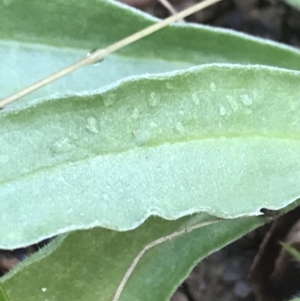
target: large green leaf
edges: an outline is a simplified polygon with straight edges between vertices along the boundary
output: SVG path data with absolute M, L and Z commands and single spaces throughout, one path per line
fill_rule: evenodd
M 113 89 L 101 94 L 73 96 L 45 101 L 22 110 L 8 110 L 0 113 L 0 204 L 2 213 L 0 217 L 0 246 L 10 248 L 35 242 L 45 237 L 72 230 L 100 226 L 122 231 L 138 227 L 149 215 L 158 215 L 167 219 L 175 219 L 185 215 L 201 211 L 226 218 L 258 214 L 261 207 L 273 209 L 282 208 L 299 197 L 300 161 L 299 142 L 300 124 L 300 90 L 299 85 L 300 73 L 264 67 L 252 67 L 213 65 L 192 69 L 188 71 L 124 82 Z
M 110 1 L 100 0 L 87 0 L 83 1 L 71 0 L 6 0 L 0 2 L 0 97 L 6 96 L 62 68 L 83 57 L 91 50 L 98 47 L 104 47 L 154 23 L 156 19 L 122 5 Z M 196 64 L 221 63 L 262 64 L 294 69 L 300 69 L 300 58 L 299 51 L 285 46 L 226 30 L 215 29 L 198 25 L 175 25 L 165 29 L 127 47 L 105 59 L 99 66 L 89 66 L 66 77 L 30 95 L 26 99 L 34 99 L 60 93 L 89 91 L 103 87 L 127 76 L 170 71 L 189 67 Z
M 35 254 L 3 279 L 1 279 L 11 301 L 29 301 L 51 300 L 68 301 L 72 300 L 83 301 L 107 301 L 111 300 L 123 276 L 139 252 L 147 244 L 156 239 L 195 224 L 216 219 L 205 214 L 199 214 L 191 217 L 186 217 L 176 221 L 167 221 L 152 217 L 140 227 L 135 230 L 122 233 L 98 228 L 86 231 L 77 231 L 69 235 L 59 244 L 55 241 L 43 250 Z M 140 261 L 126 285 L 120 300 L 125 301 L 150 301 L 154 300 L 165 301 L 169 300 L 170 295 L 183 280 L 195 264 L 202 258 L 232 241 L 263 223 L 264 218 L 252 218 L 224 221 L 198 229 L 169 241 L 147 251 Z M 45 257 L 43 253 L 49 253 L 50 249 L 54 249 L 52 254 Z M 36 261 L 41 257 L 41 261 Z

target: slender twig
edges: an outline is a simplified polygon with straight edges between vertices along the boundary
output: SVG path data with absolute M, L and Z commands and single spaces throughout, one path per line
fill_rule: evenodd
M 209 221 L 197 224 L 178 231 L 172 233 L 172 234 L 162 237 L 151 242 L 144 247 L 138 254 L 128 269 L 123 277 L 119 286 L 112 300 L 113 301 L 118 301 L 125 286 L 127 282 L 138 263 L 145 253 L 148 250 L 167 241 L 177 237 L 183 234 L 188 233 L 196 229 L 216 223 L 222 220 L 223 219 L 216 219 L 218 220 Z
M 171 14 L 172 15 L 176 15 L 178 12 L 177 11 L 171 3 L 167 0 L 158 0 Z M 179 21 L 181 21 L 181 22 L 185 23 L 184 19 L 183 19 Z
M 172 15 L 176 15 L 178 12 L 171 3 L 167 0 L 158 0 L 171 14 Z M 184 23 L 186 23 L 184 19 L 180 19 L 182 20 L 179 20 L 179 22 Z
M 107 55 L 112 53 L 130 44 L 155 32 L 170 24 L 186 17 L 198 11 L 214 4 L 223 0 L 206 0 L 186 9 L 179 13 L 166 19 L 152 25 L 105 48 L 106 49 L 99 49 L 91 53 L 83 59 L 68 67 L 51 75 L 44 79 L 35 83 L 12 95 L 0 101 L 0 109 L 24 96 L 33 92 L 38 89 L 55 81 L 64 76 L 77 70 L 86 65 L 93 64 L 98 62 L 104 59 Z

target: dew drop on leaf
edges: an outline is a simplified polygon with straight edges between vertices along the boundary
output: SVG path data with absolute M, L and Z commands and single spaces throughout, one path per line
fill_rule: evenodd
M 234 98 L 235 97 L 230 96 L 226 96 L 226 100 L 227 99 L 232 110 L 235 112 L 239 109 L 239 105 L 238 104 Z
M 136 120 L 137 118 L 138 120 L 139 114 L 139 110 L 136 108 L 135 108 L 132 113 L 131 116 L 132 118 Z
M 213 92 L 217 91 L 216 90 L 216 84 L 213 82 L 211 82 L 210 85 L 210 90 Z
M 86 121 L 86 127 L 88 131 L 95 134 L 99 133 L 99 129 L 97 120 L 93 117 L 88 117 Z
M 194 102 L 195 105 L 199 105 L 200 104 L 200 100 L 196 92 L 193 92 L 192 94 L 192 98 Z
M 50 151 L 55 154 L 58 154 L 67 152 L 71 147 L 71 145 L 68 138 L 62 138 L 54 142 L 54 144 L 50 147 Z
M 176 127 L 177 131 L 181 134 L 183 134 L 185 132 L 185 128 L 183 124 L 181 123 L 183 122 L 177 122 Z
M 170 90 L 173 89 L 173 85 L 169 82 L 166 83 L 166 88 Z
M 227 112 L 226 108 L 222 106 L 221 106 L 219 110 L 219 112 L 221 116 L 225 116 Z
M 250 96 L 246 94 L 242 94 L 240 97 L 241 102 L 246 106 L 251 106 L 253 102 L 252 98 L 250 97 L 248 97 Z
M 158 126 L 157 123 L 156 123 L 152 121 L 150 124 L 151 129 L 152 128 L 156 128 Z
M 148 97 L 148 105 L 151 107 L 155 107 L 159 105 L 160 101 L 160 97 L 157 93 L 153 92 L 150 95 L 149 99 Z
M 103 99 L 103 102 L 104 106 L 108 107 L 113 105 L 115 103 L 116 99 L 117 98 L 115 93 L 111 92 L 111 93 L 105 95 Z
M 147 143 L 150 139 L 150 133 L 148 131 L 144 130 L 140 130 L 136 132 L 134 136 L 136 141 L 136 144 L 139 146 L 141 146 Z

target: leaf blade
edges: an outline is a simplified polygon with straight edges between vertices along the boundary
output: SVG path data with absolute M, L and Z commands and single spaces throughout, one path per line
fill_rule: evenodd
M 196 223 L 216 219 L 205 214 L 199 214 L 190 217 L 186 217 L 176 221 L 166 221 L 158 218 L 152 217 L 137 229 L 123 233 L 97 228 L 86 231 L 77 231 L 70 234 L 62 241 L 59 247 L 48 256 L 33 263 L 23 263 L 23 267 L 11 277 L 6 277 L 3 283 L 12 301 L 26 300 L 27 295 L 32 301 L 44 299 L 75 300 L 103 301 L 111 300 L 124 274 L 142 247 L 157 238 Z M 168 300 L 171 294 L 196 263 L 202 258 L 232 241 L 263 223 L 264 218 L 247 218 L 237 220 L 221 221 L 221 225 L 212 225 L 192 231 L 177 238 L 166 242 L 161 245 L 149 250 L 141 260 L 126 285 L 120 300 L 146 300 Z M 21 290 L 15 290 L 16 286 Z M 30 262 L 30 258 L 26 261 Z
M 5 1 L 0 3 L 0 65 L 3 66 L 0 87 L 1 97 L 7 96 L 85 56 L 91 50 L 100 47 L 104 47 L 152 24 L 156 19 L 122 5 L 106 0 L 89 0 L 79 4 L 75 0 L 60 1 L 36 1 Z M 126 48 L 114 55 L 109 56 L 100 66 L 89 66 L 62 79 L 23 99 L 28 101 L 57 94 L 71 93 L 95 90 L 106 86 L 126 77 L 150 73 L 166 72 L 189 67 L 197 64 L 218 63 L 261 64 L 293 69 L 300 69 L 299 51 L 293 48 L 225 30 L 193 25 L 174 25 L 163 30 Z M 35 18 L 31 18 L 25 11 L 31 11 Z
M 0 113 L 0 159 L 4 167 L 0 172 L 0 194 L 2 210 L 9 213 L 0 217 L 1 247 L 11 248 L 30 244 L 47 237 L 73 230 L 100 226 L 123 231 L 137 227 L 152 214 L 169 219 L 176 219 L 185 215 L 201 211 L 225 218 L 259 214 L 259 208 L 281 209 L 300 196 L 295 182 L 299 176 L 299 135 L 300 131 L 298 73 L 271 68 L 219 66 L 212 65 L 174 74 L 125 82 L 114 89 L 98 95 L 77 96 L 43 102 L 23 110 L 12 110 Z M 224 106 L 228 114 L 223 116 L 220 110 Z M 265 89 L 266 82 L 273 89 Z M 15 148 L 16 140 L 22 147 Z M 234 100 L 240 109 L 235 110 Z M 32 216 L 29 224 L 27 216 Z

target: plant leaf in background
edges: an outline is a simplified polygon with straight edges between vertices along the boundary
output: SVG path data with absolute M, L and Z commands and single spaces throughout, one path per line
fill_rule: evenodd
M 122 231 L 138 227 L 149 215 L 158 215 L 166 219 L 176 219 L 185 215 L 201 211 L 225 218 L 259 214 L 260 208 L 281 209 L 299 197 L 300 191 L 296 184 L 300 177 L 300 157 L 299 146 L 300 121 L 299 117 L 300 103 L 299 72 L 264 67 L 251 67 L 215 65 L 201 67 L 168 75 L 148 77 L 125 82 L 102 94 L 75 96 L 42 102 L 35 106 L 20 110 L 7 110 L 0 113 L 0 163 L 0 194 L 2 214 L 0 220 L 0 245 L 5 248 L 13 248 L 33 243 L 54 235 L 72 230 L 99 226 Z
M 290 5 L 291 6 L 299 10 L 300 10 L 300 1 L 298 0 L 281 0 L 283 1 Z
M 289 244 L 287 243 L 281 242 L 281 244 L 285 250 L 286 250 L 292 255 L 299 261 L 300 261 L 300 254 L 298 250 L 293 247 Z
M 34 0 L 30 1 L 18 0 L 6 0 L 0 2 L 0 79 L 0 98 L 5 97 L 66 66 L 85 56 L 91 50 L 100 47 L 104 47 L 146 27 L 154 23 L 157 19 L 112 1 L 102 0 L 88 0 L 84 1 L 70 0 Z M 27 99 L 34 99 L 51 95 L 95 90 L 128 76 L 170 71 L 186 68 L 197 64 L 220 63 L 261 64 L 293 69 L 300 69 L 300 58 L 299 51 L 286 46 L 222 29 L 218 29 L 197 25 L 186 25 L 171 26 L 135 43 L 108 57 L 98 66 L 90 66 L 76 72 L 28 96 Z
M 123 276 L 143 246 L 160 237 L 195 224 L 216 219 L 205 214 L 198 214 L 175 221 L 168 221 L 152 217 L 137 229 L 123 233 L 97 228 L 86 231 L 77 231 L 70 234 L 57 246 L 54 239 L 55 250 L 48 256 L 40 260 L 37 258 L 43 255 L 44 249 L 35 254 L 5 277 L 1 279 L 11 301 L 24 301 L 57 300 L 64 301 L 77 300 L 100 301 L 111 301 Z M 127 301 L 137 301 L 168 300 L 176 288 L 180 284 L 196 263 L 202 258 L 262 224 L 265 220 L 261 217 L 253 217 L 240 219 L 224 221 L 198 229 L 173 239 L 147 251 L 140 261 L 126 285 L 120 300 Z M 51 248 L 51 244 L 45 248 L 48 253 Z

